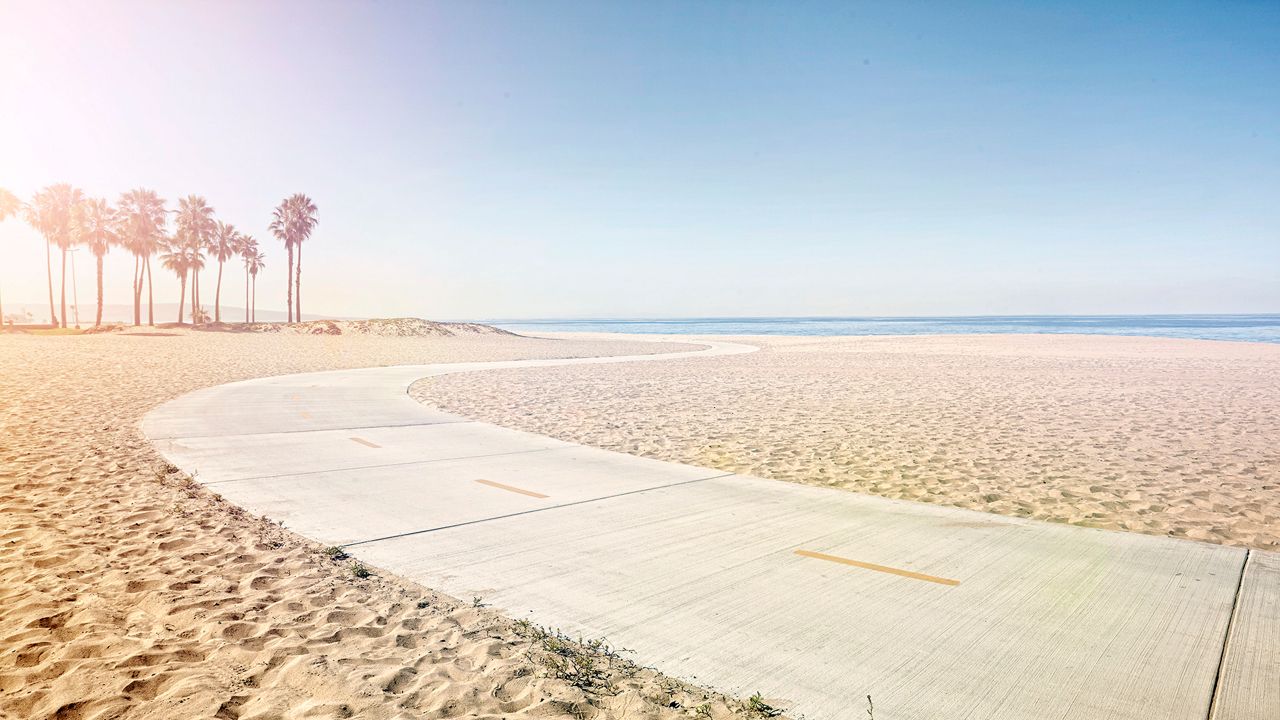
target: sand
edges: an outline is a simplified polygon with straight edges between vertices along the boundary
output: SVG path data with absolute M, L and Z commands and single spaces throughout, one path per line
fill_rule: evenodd
M 481 420 L 611 450 L 777 479 L 1036 519 L 1275 550 L 1280 549 L 1280 345 L 1100 336 L 1004 336 L 732 338 L 764 348 L 751 355 L 634 364 L 525 369 L 440 377 L 417 383 L 412 392 L 421 400 Z
M 195 388 L 262 375 L 386 364 L 635 353 L 670 349 L 643 343 L 564 342 L 493 336 L 442 338 L 341 337 L 164 331 L 152 336 L 37 337 L 7 334 L 0 338 L 0 718 L 31 718 L 560 717 L 695 717 L 701 705 L 714 718 L 749 715 L 742 705 L 594 652 L 599 671 L 573 672 L 574 648 L 467 600 L 449 598 L 375 569 L 372 577 L 356 578 L 348 560 L 331 559 L 318 546 L 264 520 L 250 517 L 163 464 L 136 428 L 141 415 L 161 402 Z

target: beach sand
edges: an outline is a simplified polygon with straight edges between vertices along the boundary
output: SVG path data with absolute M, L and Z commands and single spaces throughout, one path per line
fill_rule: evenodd
M 735 338 L 764 348 L 755 354 L 651 363 L 525 369 L 432 378 L 414 385 L 414 397 L 476 419 L 611 450 L 777 479 L 1031 518 L 1274 550 L 1280 549 L 1280 345 L 1124 337 L 995 335 L 991 336 Z
M 264 375 L 375 365 L 670 351 L 647 343 L 562 342 L 490 335 L 449 338 L 391 338 L 205 333 L 165 330 L 154 336 L 39 337 L 7 334 L 0 338 L 0 718 L 199 718 L 602 717 L 691 717 L 704 702 L 714 717 L 747 716 L 742 705 L 596 655 L 606 671 L 594 679 L 553 678 L 555 656 L 532 630 L 468 599 L 456 600 L 375 570 L 373 577 L 357 579 L 348 562 L 331 559 L 318 547 L 269 522 L 250 517 L 164 465 L 136 427 L 142 415 L 161 402 L 199 387 Z

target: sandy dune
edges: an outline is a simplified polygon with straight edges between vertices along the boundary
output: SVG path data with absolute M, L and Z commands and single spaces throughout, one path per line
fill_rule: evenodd
M 612 660 L 602 653 L 576 656 L 574 647 L 465 600 L 455 600 L 381 573 L 355 578 L 348 561 L 330 559 L 317 547 L 268 522 L 248 517 L 190 481 L 164 468 L 136 428 L 142 413 L 168 398 L 196 388 L 261 375 L 382 364 L 652 352 L 658 348 L 644 343 L 561 342 L 496 336 L 422 339 L 167 332 L 162 336 L 0 337 L 0 718 L 568 717 L 692 717 L 701 705 L 716 718 L 748 714 L 741 705 Z M 588 670 L 571 662 L 592 657 L 602 665 Z
M 764 347 L 753 355 L 620 366 L 561 367 L 438 377 L 415 385 L 414 396 L 477 419 L 612 450 L 779 479 L 1039 519 L 1270 549 L 1280 548 L 1280 345 L 1093 336 L 939 336 L 858 338 L 734 338 Z

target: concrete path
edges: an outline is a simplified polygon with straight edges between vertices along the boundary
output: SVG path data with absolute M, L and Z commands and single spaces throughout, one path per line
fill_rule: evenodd
M 874 696 L 877 720 L 1082 718 L 1255 720 L 1280 717 L 1280 563 L 1274 555 L 1194 542 L 1031 521 L 748 477 L 599 450 L 468 420 L 422 406 L 407 396 L 407 387 L 421 377 L 457 372 L 597 362 L 682 361 L 755 350 L 750 346 L 708 342 L 706 350 L 646 356 L 427 365 L 302 374 L 228 384 L 191 393 L 153 410 L 142 427 L 165 457 L 231 501 L 323 543 L 342 545 L 362 560 L 462 598 L 479 596 L 510 614 L 588 637 L 604 637 L 664 672 L 739 695 L 760 692 L 808 718 L 865 718 L 866 695 Z

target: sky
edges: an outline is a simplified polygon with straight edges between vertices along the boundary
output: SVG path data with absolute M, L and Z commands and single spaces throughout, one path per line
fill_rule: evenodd
M 271 210 L 286 195 L 305 191 L 318 204 L 320 223 L 305 248 L 304 313 L 349 316 L 417 316 L 439 319 L 843 315 L 915 315 L 1280 312 L 1280 2 L 1209 2 L 595 2 L 77 2 L 0 0 L 0 185 L 27 199 L 42 186 L 65 181 L 112 201 L 128 188 L 150 187 L 172 203 L 186 194 L 204 195 L 222 219 L 257 237 L 269 256 L 258 286 L 259 308 L 284 309 L 285 250 L 267 231 Z M 45 299 L 44 241 L 19 219 L 0 222 L 0 289 L 7 304 Z M 131 257 L 118 249 L 107 259 L 106 302 L 130 303 Z M 82 307 L 94 289 L 90 257 L 81 252 L 77 275 Z M 177 302 L 177 278 L 157 273 L 157 301 Z M 238 268 L 225 279 L 224 294 L 240 305 L 244 281 Z M 212 273 L 205 272 L 202 298 L 213 298 Z

